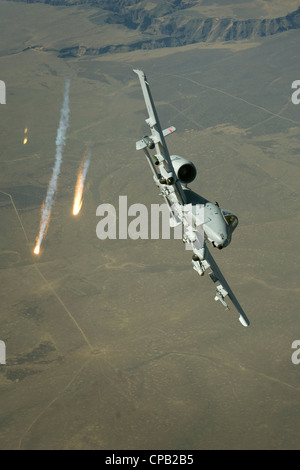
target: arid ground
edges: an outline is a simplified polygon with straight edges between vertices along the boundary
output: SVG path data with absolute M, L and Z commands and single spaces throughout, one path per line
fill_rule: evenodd
M 6 342 L 6 365 L 0 365 L 0 449 L 299 449 L 300 365 L 292 364 L 292 342 L 300 338 L 299 301 L 299 199 L 300 107 L 291 103 L 292 82 L 299 79 L 299 28 L 264 37 L 232 41 L 201 42 L 177 47 L 156 48 L 61 56 L 60 50 L 80 46 L 100 48 L 112 44 L 124 44 L 141 40 L 141 30 L 104 22 L 96 7 L 85 5 L 71 7 L 0 1 L 0 79 L 6 83 L 6 105 L 0 105 L 1 126 L 0 163 L 0 269 L 1 282 L 0 339 Z M 132 68 L 145 70 L 163 127 L 174 125 L 178 131 L 167 139 L 170 152 L 190 158 L 199 172 L 190 188 L 239 216 L 239 225 L 228 248 L 212 253 L 251 321 L 250 328 L 242 327 L 234 310 L 226 311 L 214 299 L 214 286 L 207 275 L 202 278 L 192 269 L 191 256 L 180 240 L 98 240 L 96 208 L 103 203 L 113 204 L 118 209 L 119 195 L 127 195 L 129 204 L 161 203 L 144 153 L 135 151 L 135 144 L 147 131 L 147 114 L 139 82 Z M 70 76 L 70 123 L 51 220 L 38 257 L 32 254 L 39 227 L 41 210 L 54 162 L 56 137 L 65 79 Z M 201 3 L 205 15 L 255 18 L 283 16 L 297 8 L 297 2 L 248 2 L 249 10 L 233 2 Z M 81 211 L 76 218 L 71 214 L 77 171 L 88 144 L 93 149 Z M 23 144 L 25 127 L 29 142 Z

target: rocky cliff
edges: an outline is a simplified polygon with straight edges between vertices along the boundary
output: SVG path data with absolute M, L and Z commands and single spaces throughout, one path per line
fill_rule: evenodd
M 76 57 L 84 55 L 100 55 L 108 53 L 131 51 L 139 49 L 150 49 L 166 47 L 173 47 L 202 42 L 206 42 L 251 40 L 265 37 L 286 31 L 300 28 L 300 7 L 295 11 L 282 17 L 263 19 L 246 19 L 241 20 L 223 17 L 224 18 L 203 17 L 199 16 L 199 9 L 192 8 L 197 4 L 197 0 L 172 0 L 165 2 L 154 0 L 150 3 L 144 0 L 17 0 L 29 3 L 45 3 L 53 5 L 65 5 L 71 8 L 75 5 L 85 5 L 97 8 L 104 13 L 103 20 L 106 24 L 119 24 L 130 30 L 135 30 L 139 31 L 141 39 L 127 44 L 113 44 L 100 48 L 86 47 L 84 44 L 63 48 L 57 52 L 60 57 Z M 95 21 L 91 16 L 91 21 Z

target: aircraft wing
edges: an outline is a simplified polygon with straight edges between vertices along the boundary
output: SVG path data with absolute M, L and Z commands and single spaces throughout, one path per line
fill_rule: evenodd
M 135 144 L 137 150 L 143 149 L 153 173 L 154 180 L 161 191 L 161 193 L 169 207 L 170 213 L 170 225 L 174 227 L 182 222 L 184 230 L 183 242 L 191 245 L 194 253 L 192 260 L 193 268 L 202 276 L 207 269 L 211 268 L 210 277 L 216 285 L 215 300 L 219 300 L 227 310 L 229 308 L 225 300 L 227 295 L 239 313 L 239 319 L 243 326 L 249 326 L 249 321 L 247 317 L 208 249 L 201 225 L 203 222 L 203 217 L 198 218 L 197 213 L 193 215 L 184 210 L 188 206 L 186 196 L 179 180 L 174 170 L 172 162 L 165 140 L 165 136 L 177 130 L 172 126 L 162 131 L 161 127 L 146 77 L 143 71 L 139 70 L 133 70 L 138 75 L 149 116 L 146 121 L 151 130 L 151 135 L 145 136 Z M 148 151 L 155 148 L 155 153 L 153 154 Z
M 229 309 L 228 305 L 225 299 L 228 296 L 234 306 L 239 314 L 239 320 L 243 326 L 247 327 L 250 323 L 243 309 L 234 294 L 219 268 L 217 264 L 206 245 L 205 250 L 204 260 L 200 262 L 193 260 L 194 268 L 201 275 L 203 275 L 205 270 L 209 268 L 212 270 L 209 275 L 212 280 L 215 284 L 220 283 L 216 287 L 216 291 L 215 300 L 218 301 L 219 300 L 227 310 Z M 201 266 L 200 271 L 199 270 L 198 264 Z
M 139 69 L 134 69 L 134 72 L 138 75 L 147 109 L 149 117 L 145 120 L 151 130 L 151 136 L 146 136 L 136 144 L 136 149 L 144 149 L 147 157 L 149 157 L 148 147 L 150 149 L 155 148 L 155 153 L 156 163 L 161 177 L 170 182 L 169 185 L 174 187 L 177 197 L 181 204 L 186 203 L 184 192 L 175 172 L 165 140 L 165 136 L 176 131 L 175 127 L 171 126 L 163 131 L 162 130 L 157 113 L 150 90 L 145 73 Z

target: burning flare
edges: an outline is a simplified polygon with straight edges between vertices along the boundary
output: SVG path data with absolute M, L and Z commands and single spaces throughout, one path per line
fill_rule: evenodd
M 81 197 L 82 195 L 83 189 L 79 188 L 77 194 L 75 194 L 73 208 L 73 215 L 77 215 L 80 211 L 82 206 L 82 201 Z
M 37 244 L 34 249 L 34 254 L 38 255 L 40 251 L 40 246 Z
M 28 139 L 26 135 L 23 140 L 23 144 L 26 144 L 28 141 Z M 24 134 L 27 134 L 28 130 L 27 126 L 24 130 Z
M 77 215 L 80 211 L 82 206 L 82 197 L 86 175 L 89 167 L 91 154 L 91 150 L 90 148 L 86 151 L 80 166 L 79 171 L 77 176 L 77 180 L 75 190 L 74 200 L 73 205 L 73 215 Z

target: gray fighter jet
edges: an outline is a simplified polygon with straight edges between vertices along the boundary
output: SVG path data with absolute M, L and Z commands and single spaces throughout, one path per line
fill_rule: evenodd
M 216 286 L 215 300 L 221 302 L 228 311 L 227 296 L 239 313 L 239 320 L 244 327 L 249 326 L 249 321 L 241 306 L 232 291 L 207 247 L 208 242 L 215 248 L 221 249 L 229 245 L 232 235 L 238 224 L 238 217 L 228 210 L 222 210 L 217 203 L 212 203 L 194 192 L 187 186 L 195 179 L 197 172 L 193 163 L 178 155 L 170 155 L 165 140 L 166 136 L 177 130 L 172 126 L 162 131 L 151 94 L 149 84 L 143 71 L 134 69 L 139 78 L 149 116 L 146 121 L 150 128 L 151 134 L 145 136 L 136 143 L 136 149 L 144 151 L 153 173 L 153 177 L 156 184 L 169 207 L 170 213 L 170 224 L 173 228 L 182 223 L 183 231 L 183 240 L 193 252 L 192 261 L 193 267 L 202 277 L 207 269 L 209 272 L 209 276 Z

